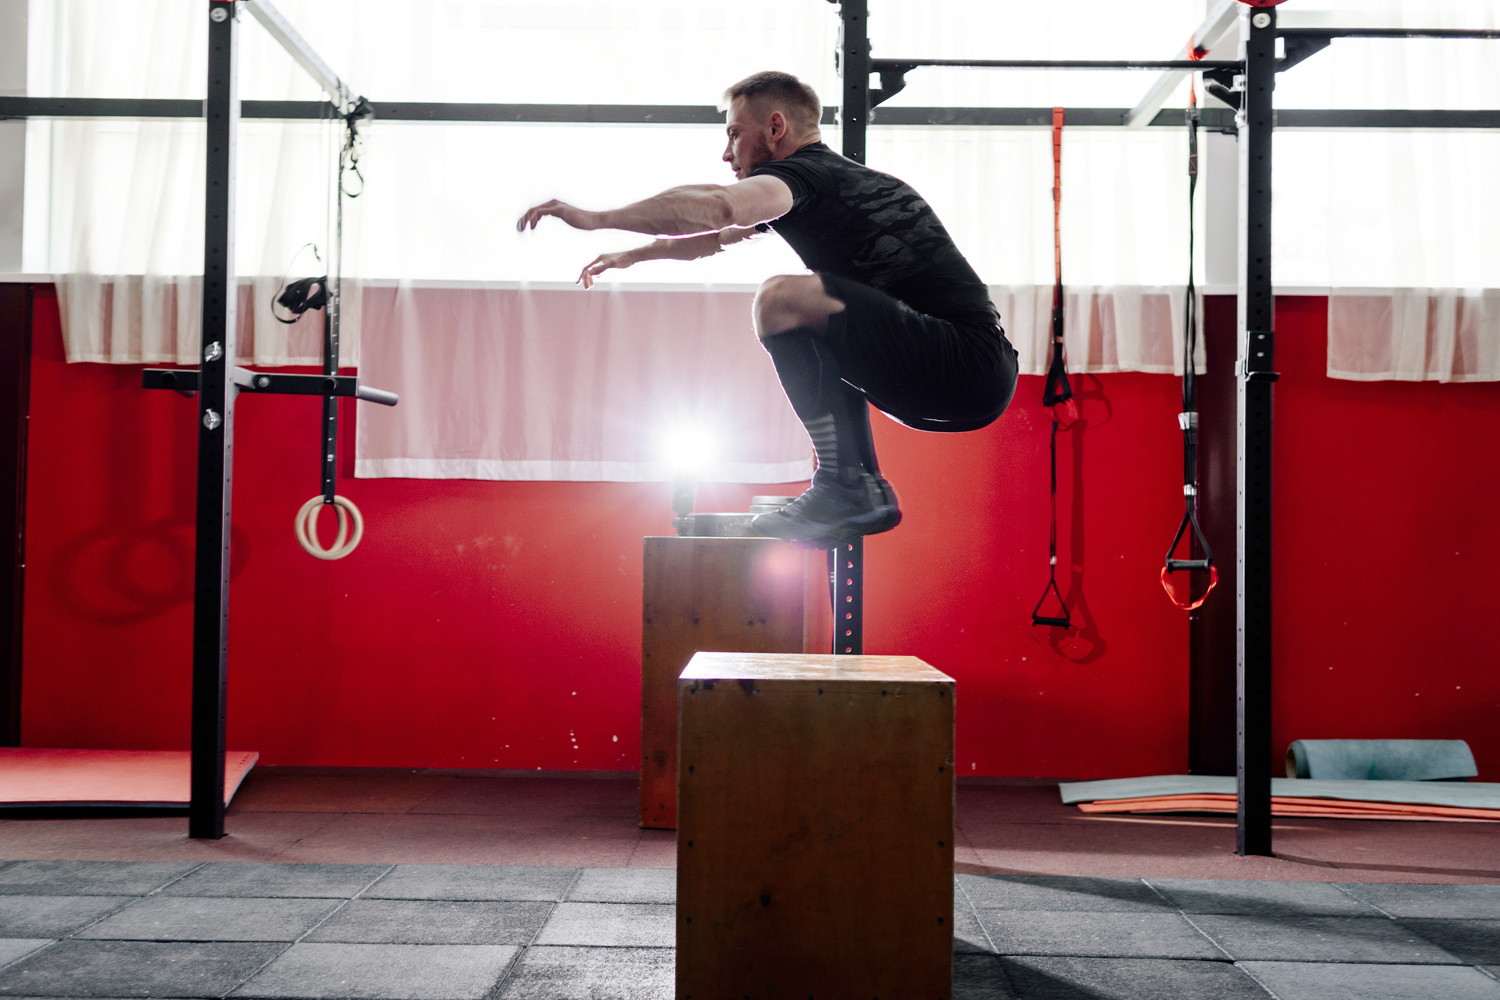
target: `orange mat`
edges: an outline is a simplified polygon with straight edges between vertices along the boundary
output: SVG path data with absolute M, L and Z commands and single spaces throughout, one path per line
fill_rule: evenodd
M 1500 822 L 1500 809 L 1474 808 L 1350 800 L 1272 796 L 1272 812 L 1273 816 L 1417 820 L 1460 822 Z M 1078 803 L 1078 808 L 1085 813 L 1144 813 L 1185 811 L 1235 813 L 1237 808 L 1236 795 L 1213 793 L 1196 793 L 1096 801 Z
M 97 806 L 186 807 L 190 801 L 190 755 L 188 751 L 140 751 L 32 748 L 0 748 L 0 806 Z M 258 752 L 228 752 L 225 764 L 225 801 L 227 805 L 258 758 Z

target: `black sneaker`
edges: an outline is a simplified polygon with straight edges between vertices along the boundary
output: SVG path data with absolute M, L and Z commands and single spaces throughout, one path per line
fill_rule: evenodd
M 855 484 L 842 484 L 832 476 L 821 477 L 815 474 L 811 488 L 791 503 L 776 512 L 757 515 L 751 522 L 752 529 L 765 536 L 779 538 L 812 548 L 830 548 L 860 536 L 888 531 L 899 524 L 901 516 L 894 491 L 883 478 L 864 473 Z

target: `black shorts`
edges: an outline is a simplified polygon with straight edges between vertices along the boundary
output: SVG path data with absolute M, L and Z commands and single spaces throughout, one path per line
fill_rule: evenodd
M 990 424 L 1005 411 L 1015 391 L 1018 369 L 1016 352 L 1000 328 L 981 319 L 942 319 L 920 312 L 885 293 L 841 276 L 819 273 L 828 294 L 844 302 L 846 309 L 829 317 L 825 340 L 839 362 L 842 379 L 862 392 L 873 405 L 900 422 L 918 429 L 943 432 L 975 430 Z

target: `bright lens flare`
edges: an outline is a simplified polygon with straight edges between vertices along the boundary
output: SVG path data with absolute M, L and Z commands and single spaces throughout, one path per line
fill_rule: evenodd
M 713 434 L 705 428 L 694 426 L 683 426 L 672 429 L 663 435 L 661 445 L 663 459 L 668 463 L 675 475 L 687 474 L 692 475 L 704 468 L 717 456 L 717 444 Z

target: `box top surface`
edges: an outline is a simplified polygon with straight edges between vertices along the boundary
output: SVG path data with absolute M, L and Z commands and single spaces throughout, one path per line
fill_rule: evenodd
M 822 654 L 715 652 L 697 652 L 679 677 L 684 680 L 705 679 L 728 680 L 744 679 L 833 682 L 838 681 L 856 681 L 922 683 L 952 683 L 953 679 L 913 656 L 865 656 Z

